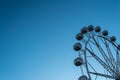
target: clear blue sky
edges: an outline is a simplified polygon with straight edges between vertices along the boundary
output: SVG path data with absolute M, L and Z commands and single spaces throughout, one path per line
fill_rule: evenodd
M 74 66 L 73 61 L 76 56 L 76 55 L 72 47 L 75 42 L 77 42 L 75 38 L 76 33 L 78 33 L 83 26 L 88 26 L 89 24 L 93 24 L 94 26 L 98 25 L 102 27 L 104 29 L 108 29 L 111 35 L 116 35 L 117 39 L 118 38 L 117 42 L 120 42 L 120 1 L 118 0 L 59 0 L 24 0 L 0 0 L 0 80 L 77 80 L 80 74 L 78 68 Z

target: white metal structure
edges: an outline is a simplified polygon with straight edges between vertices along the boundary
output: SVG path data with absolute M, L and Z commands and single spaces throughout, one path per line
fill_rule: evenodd
M 88 27 L 83 27 L 80 32 L 76 35 L 76 39 L 79 41 L 73 46 L 74 50 L 78 52 L 78 57 L 74 60 L 74 64 L 77 66 L 79 66 L 81 70 L 81 74 L 78 80 L 120 80 L 120 45 L 117 44 L 115 36 L 111 36 L 111 38 L 108 34 L 108 31 L 106 30 L 101 31 L 101 28 L 98 26 L 94 28 L 93 25 L 89 25 Z

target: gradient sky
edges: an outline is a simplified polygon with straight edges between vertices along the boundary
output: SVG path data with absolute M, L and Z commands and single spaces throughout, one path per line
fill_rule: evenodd
M 110 35 L 114 35 L 118 38 L 117 42 L 120 43 L 120 9 L 120 1 L 118 0 L 0 0 L 0 80 L 77 80 L 80 75 L 79 71 L 81 71 L 76 67 L 74 66 L 73 61 L 75 57 L 76 59 L 76 53 L 73 49 L 73 44 L 78 41 L 75 38 L 76 33 L 78 33 L 83 26 L 89 26 L 87 25 L 92 24 L 95 26 L 99 25 L 100 26 L 104 29 L 108 29 L 110 33 Z

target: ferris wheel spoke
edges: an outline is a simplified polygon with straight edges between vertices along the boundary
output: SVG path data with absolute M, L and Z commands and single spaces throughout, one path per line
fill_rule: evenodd
M 120 54 L 117 48 L 115 47 L 117 47 L 114 43 L 114 47 L 112 44 L 112 46 L 116 52 L 116 63 L 115 61 L 116 65 L 116 72 L 118 72 L 119 74 L 120 70 L 120 55 L 118 54 Z
M 107 49 L 108 54 L 110 58 L 108 59 L 111 61 L 114 63 L 115 63 L 115 60 L 110 49 L 109 45 L 110 41 L 109 43 L 105 40 L 106 39 L 102 40 L 100 37 L 101 41 L 103 41 L 103 43 L 104 43 Z
M 96 44 L 92 41 L 90 39 L 90 42 L 96 46 Z
M 105 70 L 104 69 L 104 74 L 106 74 Z M 105 79 L 107 80 L 107 78 Z M 107 73 L 107 75 L 108 75 L 108 74 Z
M 119 54 L 117 49 L 116 54 L 116 60 L 117 58 L 116 63 L 116 67 L 118 72 L 120 72 L 120 59 Z
M 111 43 L 113 44 L 113 47 L 116 51 L 116 61 L 120 62 L 120 54 L 117 42 L 116 44 Z
M 118 50 L 119 49 L 116 49 L 114 48 L 116 52 L 116 71 L 119 72 L 120 72 L 120 55 L 118 54 L 120 54 Z M 114 46 L 113 45 L 113 47 L 114 47 Z
M 117 70 L 116 71 L 120 73 L 120 57 L 119 52 L 120 51 L 116 50 L 116 66 Z
M 88 72 L 91 74 L 97 75 L 98 77 L 98 75 L 103 77 L 107 78 L 116 79 L 114 77 L 109 75 L 98 73 L 92 72 Z
M 115 73 L 115 70 L 113 69 L 104 62 L 96 55 L 87 48 L 85 49 L 88 50 L 88 51 L 100 64 L 111 74 Z
M 109 59 L 110 62 L 112 67 L 115 69 L 116 69 L 115 63 L 116 63 L 111 51 L 110 47 L 109 47 L 108 43 L 104 38 L 104 42 L 108 53 Z
M 105 70 L 104 69 L 104 74 L 105 74 L 109 75 L 107 71 Z M 106 80 L 110 79 L 109 80 L 112 78 L 106 78 Z
M 89 44 L 91 43 L 88 43 L 90 48 L 94 54 L 94 50 L 93 50 L 91 45 Z
M 111 62 L 111 61 L 106 54 L 102 48 L 98 42 L 97 44 L 97 40 L 96 42 L 95 38 L 92 39 L 95 41 L 96 45 L 98 48 L 104 59 L 107 65 L 113 68 L 114 69 L 115 69 L 115 65 L 114 67 L 113 62 Z
M 99 45 L 99 38 L 97 36 L 97 41 Z
M 115 69 L 116 72 L 116 70 L 115 61 L 113 57 L 112 53 L 109 47 L 109 43 L 107 43 L 107 42 L 103 37 L 104 40 L 101 39 L 100 37 L 101 41 L 103 41 L 104 44 L 105 44 L 107 51 L 107 52 L 109 56 L 108 58 L 106 54 L 104 51 L 101 46 L 97 43 L 95 44 L 98 44 L 98 47 L 101 52 L 103 57 L 108 65 L 114 69 Z M 94 38 L 94 40 L 95 40 L 95 39 Z
M 92 49 L 92 46 L 90 45 L 90 43 L 88 43 L 89 44 L 90 49 L 87 48 L 89 52 L 92 54 L 92 56 L 94 57 L 94 50 Z M 96 60 L 103 61 L 96 58 Z M 95 71 L 94 68 L 92 68 Z M 91 65 L 88 63 L 92 67 Z M 91 49 L 91 50 L 90 49 Z M 99 58 L 99 57 L 98 57 Z M 105 63 L 104 63 L 105 64 Z
M 92 66 L 89 62 L 87 62 L 91 68 L 92 68 L 94 72 L 97 72 Z
M 119 65 L 120 59 L 119 53 L 120 54 L 117 48 L 116 49 L 117 46 L 113 43 L 112 42 L 113 45 L 112 46 L 116 53 L 116 63 L 114 57 L 113 56 L 110 48 L 109 45 L 110 41 L 109 44 L 107 40 L 106 41 L 104 37 L 104 40 L 102 40 L 100 37 L 101 41 L 103 41 L 106 47 L 107 49 L 108 54 L 110 58 L 109 59 L 112 63 L 112 64 L 114 67 L 112 67 L 116 69 L 116 72 L 119 72 L 120 70 L 119 71 L 120 63 Z M 114 65 L 115 65 L 116 66 L 114 66 Z
M 99 43 L 94 39 L 96 38 L 92 38 L 96 44 L 96 45 L 98 49 L 101 53 L 103 57 L 105 60 L 106 62 L 108 59 L 108 58 L 104 51 L 101 47 Z
M 95 80 L 97 80 L 97 76 L 96 74 Z

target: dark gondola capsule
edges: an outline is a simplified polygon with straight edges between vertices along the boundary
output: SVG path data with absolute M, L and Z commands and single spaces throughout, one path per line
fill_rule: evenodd
M 93 31 L 94 30 L 94 26 L 93 25 L 89 25 L 88 27 L 88 31 Z
M 81 30 L 82 35 L 83 34 L 87 33 L 87 27 L 83 27 Z
M 77 57 L 74 61 L 74 65 L 77 66 L 81 66 L 83 63 L 83 59 L 81 57 Z
M 78 80 L 89 80 L 89 78 L 85 75 L 81 75 L 83 76 L 80 76 Z
M 106 30 L 105 30 L 102 32 L 103 36 L 107 36 L 108 35 L 108 31 Z
M 116 40 L 116 38 L 117 37 L 114 36 L 110 37 L 110 41 L 113 42 L 117 41 Z
M 83 38 L 83 34 L 79 33 L 76 35 L 76 39 L 78 40 L 82 40 Z
M 77 51 L 81 50 L 82 46 L 80 43 L 76 43 L 73 47 L 75 51 Z
M 101 27 L 100 26 L 96 26 L 95 28 L 95 32 L 100 32 L 101 31 Z

